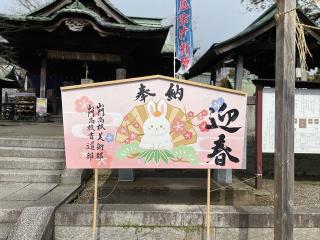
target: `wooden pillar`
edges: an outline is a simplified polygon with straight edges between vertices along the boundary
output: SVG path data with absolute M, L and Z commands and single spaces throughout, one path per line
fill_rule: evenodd
M 232 184 L 232 169 L 214 170 L 214 179 L 220 183 L 225 184 Z M 237 62 L 235 76 L 235 88 L 238 90 L 242 90 L 242 86 L 243 68 L 243 56 L 241 55 L 239 55 L 237 59 Z M 246 140 L 247 142 L 246 132 L 246 128 L 245 126 L 244 148 L 243 160 L 246 161 L 246 151 L 247 147 Z
M 242 89 L 242 80 L 244 73 L 244 58 L 242 54 L 239 54 L 237 58 L 237 62 L 235 74 L 235 89 L 241 91 Z M 243 162 L 246 163 L 247 159 L 247 127 L 245 124 L 244 129 L 244 138 L 243 157 Z M 247 165 L 243 165 L 244 169 L 246 166 Z M 231 170 L 230 170 L 231 172 L 233 171 Z
M 296 26 L 295 11 L 291 11 L 296 8 L 296 0 L 277 0 L 276 37 L 276 62 L 275 99 L 275 153 L 275 177 L 274 222 L 274 240 L 293 240 L 293 208 L 294 178 L 294 104 L 295 82 L 295 61 L 296 49 L 295 42 Z
M 235 89 L 240 90 L 242 89 L 242 79 L 244 71 L 243 67 L 244 61 L 243 55 L 238 55 L 237 60 L 237 62 L 235 74 Z
M 118 172 L 118 180 L 121 181 L 134 181 L 134 170 L 132 169 L 120 169 Z M 127 74 L 127 70 L 124 68 L 117 68 L 116 71 L 116 79 L 118 80 L 125 79 Z
M 53 78 L 51 78 L 52 84 L 52 112 L 53 114 L 57 114 L 58 112 L 58 102 L 57 100 L 58 90 L 59 92 L 58 88 L 57 79 Z
M 43 53 L 42 55 L 41 64 L 40 82 L 40 98 L 45 98 L 46 96 L 46 89 L 47 73 L 47 55 Z
M 242 89 L 242 80 L 244 73 L 244 58 L 242 54 L 239 54 L 237 58 L 237 62 L 235 74 L 235 89 L 241 91 Z M 244 129 L 244 140 L 243 155 L 243 159 L 244 163 L 246 163 L 247 155 L 247 127 L 245 124 Z M 227 170 L 230 171 L 231 177 L 232 179 L 232 170 Z M 244 166 L 245 168 L 245 165 Z
M 255 129 L 256 149 L 256 174 L 255 185 L 256 189 L 262 189 L 262 163 L 263 165 L 262 158 L 262 120 L 263 92 L 263 86 L 262 86 L 258 84 L 256 86 L 256 108 L 255 125 Z
M 228 169 L 215 169 L 213 172 L 213 179 L 219 183 L 224 185 L 231 184 L 232 184 L 232 170 Z M 211 84 L 212 84 L 216 85 L 216 81 L 213 82 L 212 79 L 215 78 L 216 80 L 216 72 L 214 68 L 211 73 Z
M 216 74 L 216 70 L 214 67 L 211 72 L 210 79 L 210 85 L 216 86 L 216 82 L 217 78 Z

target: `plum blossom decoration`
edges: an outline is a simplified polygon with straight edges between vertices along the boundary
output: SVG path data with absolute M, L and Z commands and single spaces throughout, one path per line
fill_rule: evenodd
M 86 96 L 82 96 L 81 98 L 76 100 L 75 103 L 75 108 L 76 112 L 83 113 L 83 112 L 87 112 L 88 108 L 88 106 L 93 105 L 94 105 L 93 101 L 91 100 Z
M 175 133 L 177 134 L 181 134 L 185 131 L 186 123 L 178 119 L 175 119 L 173 122 L 172 128 Z

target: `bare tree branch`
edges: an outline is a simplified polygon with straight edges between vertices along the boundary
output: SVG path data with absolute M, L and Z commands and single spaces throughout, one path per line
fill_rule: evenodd
M 263 9 L 263 10 L 268 8 L 276 1 L 272 0 L 241 0 L 241 3 L 246 5 L 247 10 L 250 11 L 260 10 Z
M 318 25 L 320 25 L 320 9 L 316 4 L 317 1 L 320 3 L 320 1 L 319 0 L 298 0 L 298 7 L 313 21 Z M 275 0 L 241 0 L 242 4 L 246 5 L 247 10 L 252 11 L 259 10 L 263 10 L 268 8 L 273 4 L 275 3 Z
M 30 11 L 31 11 L 39 7 L 40 5 L 40 1 L 36 0 L 18 0 L 18 2 L 20 5 L 22 7 Z
M 12 9 L 14 12 L 19 13 L 24 13 L 31 12 L 40 8 L 40 7 L 53 1 L 54 0 L 16 0 L 18 5 L 18 8 Z
M 15 49 L 8 44 L 5 39 L 4 39 L 0 36 L 0 65 L 2 65 L 5 63 L 16 63 L 16 54 Z M 21 13 L 30 12 L 40 8 L 43 5 L 48 3 L 52 1 L 53 0 L 17 0 L 18 8 L 14 8 L 14 12 L 19 13 Z M 2 24 L 0 21 L 0 35 L 4 35 L 7 33 L 17 31 L 19 30 L 14 27 L 11 27 L 7 25 L 5 26 L 7 27 L 1 26 Z

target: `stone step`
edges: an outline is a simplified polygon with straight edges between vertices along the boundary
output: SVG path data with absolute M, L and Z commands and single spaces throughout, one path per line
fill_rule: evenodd
M 0 138 L 0 146 L 3 147 L 15 147 L 34 148 L 40 148 L 59 149 L 64 149 L 64 142 L 63 138 L 53 138 L 49 139 L 45 138 L 45 139 L 38 138 L 32 139 L 34 138 Z
M 37 148 L 33 148 L 13 147 L 5 147 L 1 146 L 0 149 L 0 157 L 19 157 L 38 158 L 64 158 L 65 154 L 64 149 L 57 149 Z
M 123 240 L 142 239 L 168 239 L 181 240 L 185 239 L 192 240 L 207 239 L 205 235 L 206 229 L 206 205 L 137 204 L 111 204 L 103 205 L 99 204 L 97 217 L 98 227 L 97 231 L 100 239 L 105 239 L 112 240 L 119 239 Z M 273 240 L 274 224 L 274 209 L 269 206 L 212 206 L 210 215 L 211 223 L 210 227 L 212 235 L 209 239 L 222 240 Z M 56 240 L 66 240 L 75 239 L 79 240 L 92 239 L 92 223 L 93 205 L 81 204 L 65 204 L 58 208 L 55 213 L 55 231 L 54 235 Z M 293 213 L 292 221 L 294 222 L 294 240 L 319 240 L 319 227 L 320 207 L 295 207 Z
M 12 157 L 0 157 L 0 169 L 24 169 L 45 170 L 63 170 L 65 167 L 65 162 L 64 158 L 32 158 Z
M 0 240 L 6 240 L 8 236 L 10 231 L 13 229 L 14 225 L 15 224 L 9 223 L 0 223 Z
M 0 197 L 2 200 L 7 201 L 37 201 L 48 193 L 52 191 L 56 187 L 57 187 L 58 183 L 24 183 L 28 185 L 16 191 L 10 193 L 10 191 L 3 191 L 4 193 L 4 197 Z M 9 187 L 17 183 L 14 183 L 6 182 L 6 185 Z
M 32 183 L 39 182 L 52 183 L 56 183 L 60 182 L 60 176 L 62 172 L 63 171 L 57 170 L 32 170 L 12 169 L 0 169 L 0 181 L 13 182 L 34 182 Z
M 31 203 L 30 201 L 15 201 L 9 200 L 11 201 L 0 200 L 0 224 L 5 223 L 12 223 L 12 224 L 16 223 L 18 219 L 21 214 L 23 209 Z

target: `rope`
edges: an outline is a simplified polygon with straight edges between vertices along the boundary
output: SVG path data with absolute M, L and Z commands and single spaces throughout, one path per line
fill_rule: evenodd
M 320 30 L 320 27 L 308 25 L 300 23 L 299 24 L 299 25 L 307 28 L 318 30 Z
M 297 7 L 286 11 L 282 13 L 276 13 L 276 16 L 275 17 L 277 18 L 283 15 L 290 13 L 299 9 L 303 9 L 301 8 L 306 7 L 310 5 L 317 5 L 318 8 L 320 5 L 320 0 L 310 0 L 310 1 L 303 4 Z
M 308 47 L 305 37 L 305 28 L 307 28 L 315 30 L 320 30 L 320 27 L 305 24 L 301 23 L 299 18 L 296 12 L 295 11 L 296 25 L 296 34 L 295 41 L 298 51 L 300 58 L 300 66 L 303 74 L 308 69 L 307 62 L 307 58 L 308 54 L 311 58 L 313 56 L 312 55 Z M 276 13 L 275 18 L 277 22 L 279 18 L 279 17 L 297 10 L 310 5 L 315 5 L 320 8 L 320 0 L 311 0 L 298 7 L 294 8 L 282 13 Z
M 214 189 L 209 192 L 213 192 L 226 189 L 232 186 L 233 186 L 243 183 L 247 182 L 253 179 L 255 179 L 259 177 L 262 177 L 262 174 L 256 174 L 256 176 L 251 178 L 249 178 L 245 180 L 235 183 L 219 188 Z
M 256 176 L 251 178 L 246 179 L 242 181 L 228 185 L 224 187 L 219 188 L 211 190 L 210 192 L 214 192 L 216 191 L 225 189 L 230 187 L 233 186 L 243 183 L 244 183 L 257 178 L 260 177 L 262 177 L 262 174 L 256 174 Z M 119 183 L 119 181 L 117 181 L 117 182 L 114 186 L 110 193 L 109 193 L 105 196 L 98 198 L 98 200 L 107 199 L 113 194 L 117 187 Z
M 103 199 L 107 199 L 108 198 L 112 195 L 119 183 L 119 181 L 117 181 L 117 182 L 113 188 L 110 193 L 103 197 L 98 198 L 99 200 Z
M 307 71 L 308 66 L 307 65 L 307 56 L 308 54 L 311 58 L 312 56 L 312 55 L 308 47 L 305 37 L 305 33 L 304 24 L 301 24 L 298 16 L 296 13 L 296 25 L 297 23 L 296 30 L 296 36 L 295 41 L 298 51 L 300 58 L 300 66 L 303 74 L 306 70 Z
M 296 9 L 300 9 L 309 5 L 312 5 L 313 4 L 320 8 L 320 0 L 310 0 L 310 1 L 306 3 L 295 8 L 289 10 L 282 13 L 276 13 L 275 18 L 277 19 L 281 16 L 292 12 L 298 10 Z M 299 22 L 301 21 L 298 21 L 297 25 L 298 25 L 308 28 L 318 30 L 320 30 L 320 27 L 309 25 L 303 24 Z

